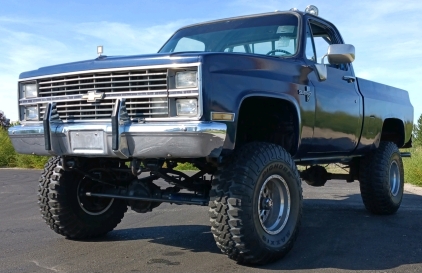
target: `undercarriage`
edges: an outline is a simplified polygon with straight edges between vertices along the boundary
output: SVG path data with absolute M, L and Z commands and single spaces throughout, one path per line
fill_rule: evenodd
M 88 159 L 84 158 L 63 157 L 60 162 L 65 171 L 79 173 L 84 182 L 83 186 L 90 183 L 100 185 L 95 187 L 79 187 L 78 193 L 82 204 L 86 203 L 90 200 L 95 203 L 102 199 L 119 199 L 126 200 L 127 204 L 134 211 L 141 213 L 145 213 L 150 211 L 164 202 L 179 205 L 183 204 L 192 205 L 208 206 L 209 198 L 209 192 L 211 188 L 212 178 L 212 173 L 216 170 L 213 166 L 203 162 L 198 161 L 193 164 L 199 169 L 190 176 L 184 172 L 173 169 L 177 166 L 177 162 L 173 161 L 156 159 L 152 160 L 139 160 L 135 159 L 130 162 L 107 159 L 96 159 L 97 162 L 93 168 L 86 168 Z M 163 179 L 167 184 L 162 183 L 156 184 L 157 179 Z

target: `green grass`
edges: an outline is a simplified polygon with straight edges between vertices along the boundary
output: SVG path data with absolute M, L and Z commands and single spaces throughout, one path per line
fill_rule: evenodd
M 405 181 L 406 183 L 410 183 L 418 186 L 422 186 L 422 147 L 417 147 L 406 150 L 412 153 L 412 157 L 410 158 L 403 158 L 404 166 L 404 171 Z
M 5 166 L 9 167 L 13 167 L 10 165 L 14 165 L 16 160 L 16 153 L 13 147 L 6 131 L 1 129 L 0 130 L 0 166 L 5 167 Z
M 0 167 L 10 167 L 27 168 L 42 169 L 44 165 L 50 157 L 46 156 L 24 155 L 16 153 L 13 147 L 9 137 L 7 131 L 0 129 Z
M 174 168 L 175 170 L 182 171 L 194 170 L 198 170 L 192 163 L 188 163 L 189 162 L 185 163 L 178 163 L 177 167 Z

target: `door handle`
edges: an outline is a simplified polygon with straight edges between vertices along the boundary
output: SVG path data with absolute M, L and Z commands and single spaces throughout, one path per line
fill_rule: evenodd
M 352 83 L 356 81 L 356 78 L 351 76 L 343 76 L 343 80 L 347 81 L 348 83 Z

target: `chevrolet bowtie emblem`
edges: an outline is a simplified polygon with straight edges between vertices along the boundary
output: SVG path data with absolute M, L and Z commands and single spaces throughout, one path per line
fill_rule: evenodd
M 82 96 L 83 99 L 87 99 L 87 102 L 95 102 L 104 98 L 104 93 L 102 92 L 97 93 L 97 91 L 95 90 L 93 91 L 88 91 L 88 93 L 87 94 Z

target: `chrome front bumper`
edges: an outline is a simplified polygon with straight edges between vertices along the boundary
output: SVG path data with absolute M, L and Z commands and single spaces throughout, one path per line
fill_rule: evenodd
M 93 157 L 138 158 L 181 158 L 218 157 L 221 153 L 226 136 L 227 127 L 225 123 L 197 121 L 178 122 L 133 123 L 129 122 L 113 124 L 113 122 L 93 123 L 68 123 L 49 121 L 50 122 L 22 125 L 9 128 L 9 135 L 16 151 L 23 154 L 48 155 L 88 156 Z

